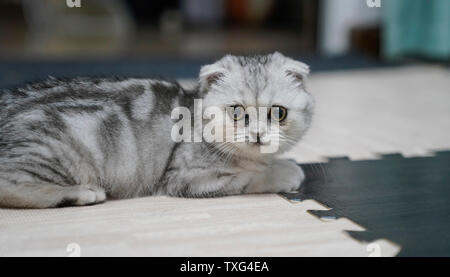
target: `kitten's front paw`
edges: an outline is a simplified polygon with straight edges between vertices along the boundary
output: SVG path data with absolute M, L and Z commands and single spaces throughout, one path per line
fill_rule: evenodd
M 272 169 L 274 173 L 274 180 L 279 192 L 292 192 L 296 191 L 300 188 L 301 184 L 305 178 L 305 175 L 301 167 L 294 162 L 289 160 L 277 160 L 273 165 Z

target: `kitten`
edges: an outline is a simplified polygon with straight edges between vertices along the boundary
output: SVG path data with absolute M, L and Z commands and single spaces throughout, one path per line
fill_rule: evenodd
M 301 168 L 291 161 L 275 159 L 277 155 L 287 150 L 301 138 L 310 125 L 314 103 L 312 97 L 305 89 L 304 82 L 309 72 L 308 66 L 276 52 L 270 55 L 246 57 L 227 55 L 215 63 L 201 67 L 198 86 L 192 90 L 185 90 L 176 82 L 148 79 L 112 78 L 97 78 L 51 79 L 14 90 L 6 90 L 0 96 L 0 207 L 41 208 L 97 204 L 111 198 L 128 198 L 153 195 L 166 195 L 182 197 L 211 197 L 247 193 L 288 192 L 298 189 L 304 177 Z M 202 112 L 209 107 L 218 107 L 226 119 L 223 128 L 240 132 L 246 128 L 250 131 L 243 142 L 202 142 L 175 141 L 172 136 L 172 129 L 177 120 L 172 119 L 172 111 L 178 107 L 187 107 L 194 120 L 209 121 L 202 117 Z M 269 117 L 278 130 L 276 136 L 248 120 L 247 111 L 251 108 L 267 107 L 268 114 L 259 114 L 258 118 Z M 276 153 L 262 153 L 261 148 L 275 139 L 280 142 Z M 194 107 L 194 99 L 202 99 L 202 107 Z M 202 131 L 196 128 L 192 131 L 197 134 Z

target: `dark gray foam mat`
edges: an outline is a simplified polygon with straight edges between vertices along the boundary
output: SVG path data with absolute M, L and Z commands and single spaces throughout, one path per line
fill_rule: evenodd
M 397 154 L 382 156 L 381 160 L 351 161 L 346 158 L 334 158 L 323 164 L 301 164 L 306 174 L 306 180 L 298 193 L 288 194 L 282 194 L 289 199 L 313 199 L 331 208 L 329 211 L 312 210 L 308 211 L 318 217 L 346 217 L 364 227 L 368 231 L 346 231 L 355 239 L 368 242 L 382 238 L 390 240 L 400 245 L 401 249 L 398 256 L 450 256 L 450 151 L 437 152 L 434 157 L 421 157 L 405 158 Z

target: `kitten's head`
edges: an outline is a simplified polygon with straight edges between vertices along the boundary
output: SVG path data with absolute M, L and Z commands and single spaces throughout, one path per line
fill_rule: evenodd
M 276 52 L 268 55 L 247 57 L 228 55 L 213 64 L 202 67 L 199 75 L 200 91 L 204 96 L 203 101 L 203 111 L 209 107 L 216 107 L 220 109 L 224 118 L 223 125 L 225 143 L 219 143 L 224 150 L 239 155 L 254 158 L 262 157 L 264 153 L 277 154 L 284 152 L 294 145 L 305 133 L 310 125 L 314 103 L 312 96 L 305 89 L 305 81 L 310 69 L 306 64 L 299 62 Z M 264 151 L 264 147 L 268 150 L 270 145 L 276 145 L 276 151 Z M 230 142 L 233 135 L 237 142 Z

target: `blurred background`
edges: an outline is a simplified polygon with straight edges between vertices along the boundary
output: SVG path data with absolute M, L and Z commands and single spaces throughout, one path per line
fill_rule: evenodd
M 78 74 L 87 75 L 110 74 L 133 75 L 162 75 L 175 78 L 195 78 L 200 65 L 214 60 L 227 53 L 240 54 L 254 54 L 278 51 L 310 63 L 313 71 L 378 66 L 395 63 L 428 62 L 448 64 L 450 53 L 450 39 L 449 22 L 450 0 L 339 0 L 283 0 L 177 0 L 155 1 L 125 0 L 0 0 L 0 86 L 19 84 L 28 79 L 42 78 L 49 74 L 69 76 Z

